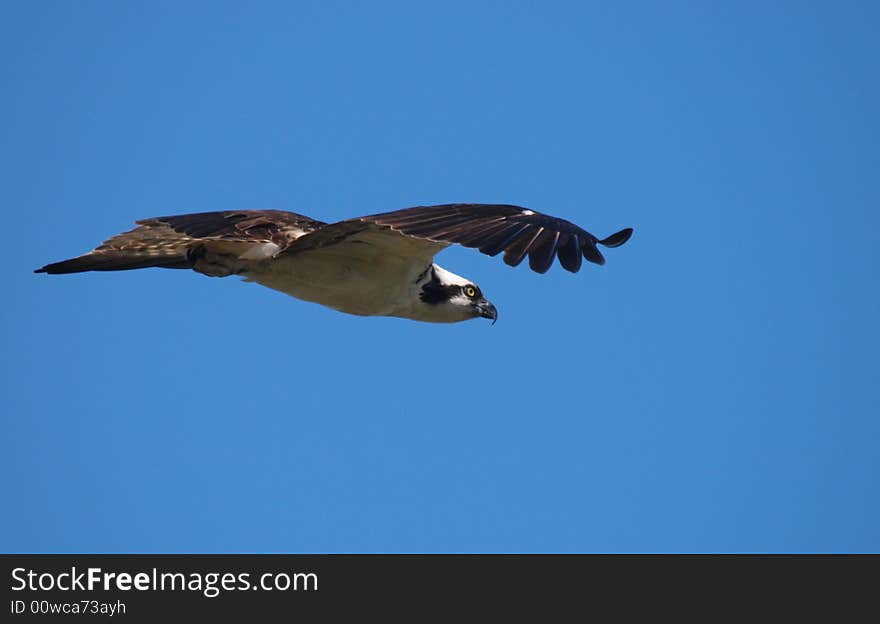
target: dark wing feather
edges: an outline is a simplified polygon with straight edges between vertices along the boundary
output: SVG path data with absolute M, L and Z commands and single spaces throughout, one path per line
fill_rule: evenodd
M 629 227 L 601 240 L 568 221 L 512 205 L 472 204 L 449 204 L 436 206 L 423 206 L 363 217 L 342 223 L 351 224 L 373 224 L 386 227 L 406 235 L 449 244 L 458 243 L 492 256 L 504 251 L 504 262 L 515 267 L 528 255 L 531 269 L 542 274 L 549 269 L 555 257 L 559 257 L 561 265 L 568 271 L 577 272 L 581 266 L 581 257 L 597 264 L 604 264 L 604 258 L 596 246 L 615 247 L 627 242 L 633 231 Z M 327 227 L 335 228 L 339 223 Z
M 513 241 L 506 247 L 503 259 L 505 263 L 511 266 L 518 266 L 528 253 L 530 248 L 541 233 L 544 228 L 530 224 L 514 241 Z
M 531 250 L 529 254 L 529 265 L 532 270 L 539 273 L 545 273 L 551 266 L 556 255 L 558 242 L 561 232 L 557 230 L 544 229 L 535 240 L 531 246 Z
M 580 242 L 577 234 L 563 234 L 563 239 L 557 244 L 557 253 L 561 264 L 566 270 L 577 273 L 582 265 L 582 254 L 580 248 Z
M 505 248 L 523 232 L 530 225 L 513 222 L 505 221 L 501 224 L 493 223 L 491 231 L 487 232 L 480 230 L 473 232 L 470 236 L 466 236 L 463 245 L 472 248 L 478 248 L 484 253 L 490 256 L 494 256 L 505 250 Z

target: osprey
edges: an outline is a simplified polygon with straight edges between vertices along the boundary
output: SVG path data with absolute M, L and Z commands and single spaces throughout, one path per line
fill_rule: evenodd
M 434 264 L 433 258 L 441 249 L 456 243 L 494 256 L 504 251 L 504 262 L 515 267 L 528 255 L 530 269 L 545 274 L 557 256 L 564 270 L 578 272 L 583 258 L 600 266 L 605 261 L 597 246 L 618 247 L 630 239 L 632 228 L 624 229 L 601 240 L 570 222 L 513 205 L 449 204 L 417 207 L 361 217 L 329 224 L 295 213 L 276 210 L 254 210 L 209 212 L 136 220 L 137 227 L 109 239 L 89 253 L 39 268 L 35 273 L 62 274 L 89 271 L 112 271 L 155 267 L 192 270 L 214 278 L 235 275 L 304 300 L 356 315 L 401 317 L 425 322 L 448 323 L 479 317 L 497 320 L 497 311 L 474 283 Z

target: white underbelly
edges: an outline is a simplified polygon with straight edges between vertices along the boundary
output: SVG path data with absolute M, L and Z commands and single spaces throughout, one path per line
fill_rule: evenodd
M 359 315 L 391 315 L 413 297 L 416 278 L 425 268 L 413 264 L 411 260 L 393 255 L 334 253 L 332 249 L 277 258 L 262 271 L 249 274 L 247 279 L 300 299 L 316 303 L 347 313 Z

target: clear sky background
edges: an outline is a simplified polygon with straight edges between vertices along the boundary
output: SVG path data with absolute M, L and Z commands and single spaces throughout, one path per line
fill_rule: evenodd
M 880 329 L 880 165 L 880 4 L 873 2 L 6 2 L 0 8 L 3 252 L 1 550 L 51 552 L 840 552 L 880 550 Z M 461 248 L 445 250 L 437 262 L 474 280 L 499 308 L 498 324 L 477 320 L 450 326 L 348 316 L 250 284 L 167 270 L 61 276 L 33 275 L 34 267 L 85 252 L 141 217 L 213 210 L 279 207 L 329 221 L 416 205 L 462 201 L 518 204 L 572 220 L 600 237 L 632 225 L 633 240 L 575 276 L 556 266 L 544 277 Z

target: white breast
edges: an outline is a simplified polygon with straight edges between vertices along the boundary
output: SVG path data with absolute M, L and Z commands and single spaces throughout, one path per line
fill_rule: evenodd
M 394 235 L 396 241 L 404 244 L 389 247 L 384 233 L 366 232 L 340 243 L 298 254 L 281 255 L 266 266 L 264 270 L 249 275 L 249 280 L 304 300 L 320 304 L 349 314 L 394 316 L 399 309 L 408 309 L 418 297 L 417 277 L 425 271 L 435 251 L 434 247 L 421 244 L 415 249 L 420 253 L 412 254 L 405 244 L 408 239 Z

